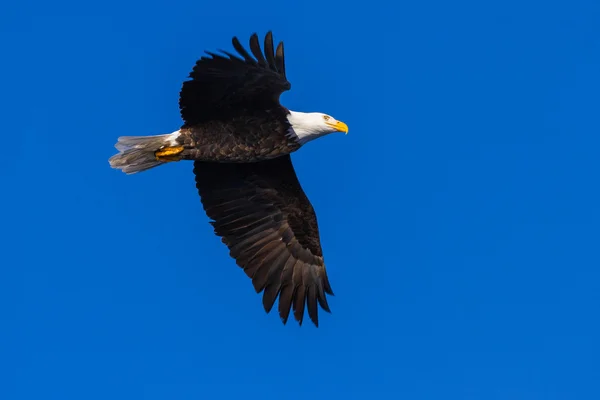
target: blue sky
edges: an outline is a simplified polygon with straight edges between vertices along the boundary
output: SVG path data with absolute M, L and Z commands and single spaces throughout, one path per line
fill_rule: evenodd
M 101 3 L 28 1 L 0 6 L 0 76 L 3 142 L 0 170 L 3 189 L 2 267 L 0 271 L 0 355 L 1 399 L 281 399 L 320 398 L 495 399 L 599 399 L 600 212 L 598 182 L 600 82 L 600 3 L 595 1 L 409 2 L 394 5 L 383 1 L 229 2 L 173 1 L 161 3 L 107 0 Z M 281 98 L 291 110 L 327 112 L 351 126 L 349 136 L 333 135 L 310 144 L 292 157 L 297 173 L 318 214 L 324 252 L 335 297 L 330 300 L 332 315 L 322 313 L 320 327 L 281 324 L 276 314 L 266 315 L 250 283 L 212 232 L 195 189 L 191 163 L 178 163 L 129 177 L 107 166 L 117 136 L 167 133 L 179 128 L 178 91 L 204 49 L 231 48 L 230 38 L 269 31 L 286 44 L 287 73 L 293 88 Z

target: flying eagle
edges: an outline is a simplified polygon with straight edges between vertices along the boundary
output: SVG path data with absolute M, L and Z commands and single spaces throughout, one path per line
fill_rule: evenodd
M 109 159 L 110 166 L 131 175 L 169 162 L 193 160 L 196 185 L 204 209 L 216 234 L 229 249 L 231 256 L 250 278 L 257 293 L 263 292 L 263 305 L 268 314 L 279 296 L 278 311 L 284 325 L 287 321 L 291 310 L 301 326 L 306 308 L 313 323 L 318 327 L 318 303 L 324 311 L 330 312 L 326 296 L 333 294 L 326 272 L 315 211 L 297 179 L 290 155 L 308 142 L 333 132 L 348 132 L 347 125 L 326 114 L 289 111 L 279 103 L 280 95 L 292 87 L 286 77 L 283 41 L 274 49 L 272 33 L 268 31 L 264 40 L 264 54 L 256 33 L 249 40 L 250 54 L 234 36 L 231 43 L 239 56 L 223 50 L 218 54 L 207 51 L 197 62 L 180 92 L 179 105 L 184 124 L 176 132 L 161 135 L 120 137 L 115 146 L 120 152 Z

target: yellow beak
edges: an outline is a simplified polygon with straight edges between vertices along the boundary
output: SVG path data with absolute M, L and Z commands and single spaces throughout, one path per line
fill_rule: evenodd
M 336 121 L 335 123 L 328 124 L 332 127 L 337 131 L 342 132 L 344 132 L 346 135 L 348 132 L 348 126 L 344 123 L 340 121 Z

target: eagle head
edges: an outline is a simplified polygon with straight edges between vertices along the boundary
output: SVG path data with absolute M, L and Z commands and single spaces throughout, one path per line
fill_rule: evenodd
M 329 115 L 316 112 L 307 113 L 290 111 L 290 112 L 287 118 L 290 124 L 290 133 L 296 137 L 299 141 L 302 144 L 328 134 L 336 132 L 341 132 L 348 133 L 348 126 L 343 122 L 337 120 Z

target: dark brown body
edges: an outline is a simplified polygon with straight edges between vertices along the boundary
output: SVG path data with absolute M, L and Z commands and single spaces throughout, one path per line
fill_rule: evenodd
M 222 162 L 253 162 L 270 159 L 283 155 L 289 154 L 298 149 L 300 145 L 293 134 L 288 134 L 290 126 L 286 117 L 287 111 L 282 108 L 260 112 L 253 111 L 251 115 L 238 115 L 225 121 L 213 120 L 199 123 L 193 126 L 183 126 L 178 142 L 186 148 L 182 154 L 182 159 L 203 161 Z

